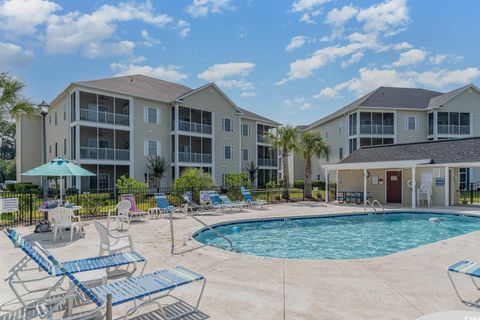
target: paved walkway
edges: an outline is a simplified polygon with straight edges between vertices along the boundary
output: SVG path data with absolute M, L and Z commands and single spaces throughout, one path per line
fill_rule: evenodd
M 205 275 L 208 280 L 200 308 L 202 313 L 190 319 L 414 319 L 429 313 L 451 310 L 473 310 L 460 303 L 449 282 L 445 272 L 446 267 L 456 261 L 465 258 L 480 261 L 480 231 L 442 241 L 385 257 L 354 260 L 296 260 L 263 258 L 230 252 L 189 241 L 186 247 L 182 245 L 183 234 L 198 230 L 201 226 L 191 218 L 175 219 L 175 233 L 176 247 L 175 254 L 170 254 L 170 236 L 169 221 L 165 219 L 134 223 L 128 233 L 132 235 L 137 250 L 148 259 L 147 272 L 174 265 L 182 265 Z M 250 210 L 243 213 L 204 217 L 204 222 L 211 223 L 241 219 L 280 216 L 307 215 L 360 211 L 360 206 L 338 206 L 307 202 L 283 205 L 276 205 L 265 211 Z M 86 238 L 76 238 L 70 243 L 64 240 L 54 244 L 51 240 L 51 233 L 30 236 L 45 244 L 61 259 L 71 259 L 98 255 L 98 236 L 91 222 L 86 227 Z M 3 234 L 0 238 L 0 274 L 3 278 L 15 261 L 21 257 L 20 251 L 14 248 Z M 1 312 L 18 309 L 19 305 L 6 303 L 14 298 L 3 280 L 0 284 L 0 319 L 10 319 Z M 178 290 L 177 295 L 192 305 L 200 286 L 187 286 Z M 460 278 L 459 283 L 466 294 L 476 298 L 480 298 L 480 293 L 473 290 L 470 282 Z M 34 228 L 17 228 L 22 234 L 30 234 Z M 151 319 L 161 319 L 160 313 L 151 313 Z M 115 307 L 115 314 L 119 315 L 123 310 Z M 449 210 L 468 210 L 463 207 Z

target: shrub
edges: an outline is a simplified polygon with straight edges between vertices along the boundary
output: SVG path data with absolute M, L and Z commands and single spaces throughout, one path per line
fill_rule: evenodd
M 77 196 L 67 196 L 66 200 L 77 205 L 82 206 L 82 210 L 87 214 L 92 214 L 99 213 L 101 208 L 108 205 L 110 198 L 110 194 L 82 194 L 78 196 L 78 204 L 77 201 Z
M 117 191 L 122 194 L 131 193 L 133 189 L 134 190 L 143 190 L 146 192 L 147 187 L 145 183 L 139 181 L 132 177 L 121 176 L 117 181 L 116 186 Z
M 242 197 L 240 190 L 240 187 L 243 186 L 247 188 L 251 188 L 251 182 L 247 173 L 243 172 L 239 173 L 230 173 L 226 175 L 225 179 L 225 183 L 227 187 L 229 187 L 227 194 L 228 197 L 235 200 L 239 200 L 243 199 L 243 195 Z
M 190 168 L 183 171 L 180 177 L 175 180 L 174 185 L 174 189 L 178 191 L 190 190 L 195 189 L 204 189 L 213 186 L 213 182 L 210 174 L 204 172 L 200 169 Z
M 14 192 L 15 190 L 15 184 L 7 184 L 6 186 L 6 190 L 9 191 Z
M 38 185 L 35 185 L 30 182 L 22 182 L 14 184 L 15 191 L 20 192 L 27 192 L 31 190 L 34 191 L 40 190 Z

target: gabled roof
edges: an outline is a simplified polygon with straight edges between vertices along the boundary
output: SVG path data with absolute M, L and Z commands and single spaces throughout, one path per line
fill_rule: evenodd
M 468 89 L 471 88 L 475 89 L 476 91 L 480 93 L 480 89 L 475 86 L 476 85 L 470 84 L 465 86 L 464 86 L 441 95 L 433 98 L 429 101 L 428 109 L 431 109 L 436 108 L 442 106 L 442 105 Z
M 273 120 L 269 119 L 265 117 L 250 111 L 243 108 L 240 108 L 241 112 L 243 113 L 243 117 L 255 120 L 266 123 L 271 124 L 275 126 L 280 126 L 281 124 Z
M 149 99 L 168 103 L 172 101 L 176 98 L 188 92 L 192 91 L 192 89 L 186 86 L 146 76 L 142 75 L 131 75 L 127 76 L 116 77 L 94 80 L 74 82 L 73 84 L 92 88 L 116 92 L 137 97 Z
M 338 164 L 347 164 L 371 162 L 387 162 L 431 159 L 431 164 L 461 163 L 480 162 L 480 137 L 443 140 L 388 145 L 367 147 L 363 147 L 357 150 L 343 160 Z

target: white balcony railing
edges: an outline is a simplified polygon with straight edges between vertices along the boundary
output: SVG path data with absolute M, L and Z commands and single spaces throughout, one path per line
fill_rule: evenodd
M 110 112 L 100 111 L 85 109 L 80 109 L 80 120 L 87 121 L 103 123 L 122 125 L 129 126 L 129 115 L 112 113 Z
M 273 167 L 277 167 L 278 162 L 277 161 L 276 159 L 260 158 L 257 159 L 258 166 L 264 166 Z
M 360 125 L 360 134 L 384 135 L 393 135 L 394 133 L 394 126 L 392 125 Z
M 80 159 L 97 160 L 111 160 L 128 161 L 129 157 L 130 151 L 125 149 L 101 148 L 87 147 L 80 147 Z
M 185 152 L 179 152 L 178 156 L 179 158 L 179 162 L 194 163 L 212 163 L 212 154 L 193 153 Z
M 438 134 L 455 134 L 466 135 L 470 134 L 470 126 L 468 125 L 439 125 L 441 124 L 437 125 Z
M 212 132 L 212 126 L 210 125 L 203 124 L 194 122 L 182 121 L 178 121 L 178 129 L 181 131 L 193 132 L 207 134 L 211 134 Z

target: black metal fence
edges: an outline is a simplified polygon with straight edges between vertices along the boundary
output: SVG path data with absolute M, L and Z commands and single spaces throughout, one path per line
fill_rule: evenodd
M 69 189 L 62 195 L 65 202 L 83 207 L 77 212 L 83 220 L 101 219 L 107 217 L 109 210 L 114 210 L 116 205 L 120 199 L 122 194 L 132 194 L 135 198 L 137 207 L 141 210 L 148 210 L 149 208 L 156 207 L 156 202 L 154 196 L 155 193 L 165 193 L 171 205 L 179 206 L 183 203 L 182 196 L 185 192 L 189 192 L 197 203 L 200 201 L 199 196 L 201 190 L 212 190 L 222 194 L 228 195 L 231 200 L 242 200 L 242 196 L 240 191 L 240 187 L 229 187 L 212 186 L 212 187 L 199 189 L 193 188 L 180 190 L 167 187 L 121 190 L 117 189 L 91 190 L 85 190 Z M 43 197 L 43 193 L 36 191 L 14 192 L 6 191 L 0 193 L 0 198 L 18 198 L 19 204 L 19 208 L 18 212 L 0 214 L 0 227 L 24 225 L 34 225 L 45 219 L 45 214 L 39 210 L 44 202 Z M 251 189 L 252 195 L 255 199 L 261 199 L 273 203 L 289 201 L 301 201 L 308 200 L 305 197 L 305 191 L 303 186 L 292 186 L 288 188 L 288 199 L 283 198 L 284 190 L 282 187 L 258 189 Z M 314 188 L 312 191 L 312 198 L 309 200 L 320 201 L 325 198 L 325 191 Z M 51 199 L 59 199 L 59 192 L 50 190 L 48 198 Z M 330 185 L 330 199 L 334 199 L 335 191 L 335 187 Z
M 459 200 L 460 204 L 467 205 L 480 205 L 480 182 L 475 182 L 467 184 L 466 188 L 462 190 L 460 190 Z

